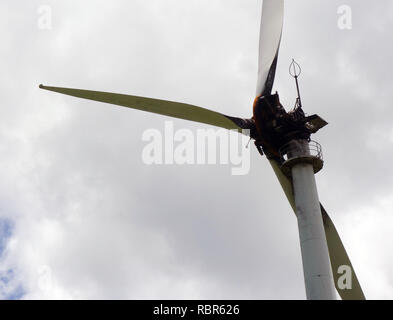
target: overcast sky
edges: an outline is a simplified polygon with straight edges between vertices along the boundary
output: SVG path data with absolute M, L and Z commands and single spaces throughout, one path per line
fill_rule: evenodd
M 250 117 L 256 88 L 258 37 L 262 0 L 137 0 L 127 1 L 75 0 L 19 1 L 3 0 L 0 4 L 0 71 L 0 298 L 133 299 L 306 299 L 296 219 L 267 160 L 252 149 L 250 174 L 232 177 L 230 165 L 147 166 L 142 160 L 142 133 L 151 128 L 163 130 L 166 118 L 148 113 L 68 97 L 37 89 L 40 84 L 108 91 L 186 102 L 235 116 Z M 330 123 L 313 138 L 323 145 L 325 168 L 317 177 L 320 198 L 338 229 L 368 299 L 393 299 L 393 104 L 392 56 L 393 4 L 391 0 L 366 1 L 362 0 L 286 0 L 285 22 L 275 85 L 286 108 L 292 108 L 296 97 L 294 82 L 287 72 L 292 57 L 304 68 L 300 80 L 304 109 L 309 114 L 317 113 Z M 345 4 L 352 8 L 353 29 L 340 30 L 338 8 Z M 49 30 L 38 27 L 42 11 L 41 5 L 48 5 L 52 14 L 52 26 Z M 176 119 L 175 129 L 207 127 Z

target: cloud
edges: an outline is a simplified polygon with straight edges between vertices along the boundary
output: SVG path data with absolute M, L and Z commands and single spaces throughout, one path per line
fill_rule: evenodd
M 0 34 L 7 45 L 0 55 L 5 76 L 0 80 L 2 101 L 0 132 L 0 190 L 1 218 L 13 224 L 12 233 L 6 241 L 0 270 L 12 270 L 13 286 L 23 298 L 116 299 L 138 298 L 299 299 L 305 298 L 296 220 L 268 163 L 253 150 L 250 175 L 240 177 L 230 176 L 230 166 L 144 166 L 141 157 L 144 144 L 141 138 L 145 129 L 164 127 L 164 118 L 155 115 L 57 95 L 39 90 L 38 83 L 134 94 L 191 103 L 236 116 L 250 116 L 256 80 L 260 1 L 144 1 L 46 1 L 52 9 L 52 30 L 37 29 L 38 0 L 23 4 L 7 1 L 1 3 Z M 386 0 L 370 5 L 364 1 L 348 1 L 353 10 L 354 27 L 350 32 L 337 29 L 337 11 L 340 1 L 303 1 L 287 2 L 285 24 L 276 84 L 287 109 L 295 102 L 295 86 L 287 72 L 292 56 L 301 63 L 303 70 L 300 84 L 306 112 L 319 114 L 331 124 L 314 138 L 322 143 L 326 160 L 324 169 L 317 177 L 321 199 L 334 220 L 369 298 L 390 298 L 393 294 L 390 272 L 392 260 L 383 254 L 392 251 L 389 229 L 392 179 L 389 160 L 393 156 L 390 142 L 392 125 L 390 64 L 392 51 L 389 32 L 392 26 L 391 3 Z M 175 120 L 175 128 L 198 129 L 201 125 Z M 372 253 L 378 262 L 371 263 L 368 258 Z

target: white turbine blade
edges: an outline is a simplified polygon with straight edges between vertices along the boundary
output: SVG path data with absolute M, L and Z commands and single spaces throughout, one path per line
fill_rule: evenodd
M 324 226 L 328 247 L 333 275 L 336 289 L 343 301 L 344 300 L 365 300 L 365 297 L 351 262 L 338 233 L 332 221 L 321 204 L 321 209 Z M 277 177 L 292 208 L 295 213 L 296 210 L 292 184 L 291 180 L 284 174 L 280 168 L 280 166 L 276 161 L 272 160 L 270 162 Z M 352 274 L 352 289 L 344 289 L 339 287 L 339 278 L 343 275 L 338 272 L 339 267 L 349 267 Z
M 261 23 L 259 49 L 258 79 L 257 86 L 257 96 L 263 96 L 271 94 L 274 80 L 282 32 L 284 12 L 284 0 L 264 0 L 263 3 Z
M 350 260 L 344 247 L 340 237 L 331 219 L 322 205 L 321 204 L 321 208 L 323 220 L 328 247 L 336 288 L 339 294 L 343 300 L 364 300 L 366 299 L 363 292 Z M 343 275 L 338 272 L 341 267 L 349 268 L 352 274 L 350 274 L 352 282 L 352 289 L 343 288 L 338 286 L 339 278 Z
M 187 104 L 162 100 L 114 93 L 94 91 L 46 86 L 40 85 L 40 88 L 51 91 L 79 98 L 112 104 L 153 113 L 206 124 L 232 130 L 249 129 L 252 124 L 249 120 L 232 117 L 200 107 Z

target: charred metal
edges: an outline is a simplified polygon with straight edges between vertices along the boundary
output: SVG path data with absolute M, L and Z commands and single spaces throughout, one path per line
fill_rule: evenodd
M 286 111 L 280 102 L 278 93 L 272 95 L 257 97 L 254 102 L 253 111 L 253 117 L 247 121 L 251 131 L 251 138 L 255 140 L 255 144 L 261 155 L 265 154 L 270 159 L 275 159 L 281 162 L 281 158 L 279 153 L 279 149 L 290 141 L 299 139 L 310 140 L 311 134 L 315 133 L 328 123 L 317 115 L 306 116 L 300 104 L 297 103 L 293 109 L 289 112 Z

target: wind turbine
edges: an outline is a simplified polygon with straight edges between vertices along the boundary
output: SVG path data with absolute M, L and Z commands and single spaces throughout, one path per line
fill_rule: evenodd
M 196 106 L 187 104 L 113 93 L 54 87 L 40 85 L 40 88 L 72 96 L 121 106 L 211 125 L 231 130 L 247 130 L 261 155 L 266 155 L 298 220 L 306 293 L 307 299 L 320 299 L 331 300 L 336 299 L 335 288 L 343 300 L 360 300 L 365 299 L 364 295 L 350 260 L 334 225 L 326 211 L 319 201 L 314 174 L 322 169 L 323 163 L 321 148 L 318 143 L 311 141 L 310 136 L 328 124 L 316 114 L 306 117 L 302 109 L 298 81 L 301 70 L 299 65 L 293 60 L 289 71 L 296 80 L 298 95 L 294 109 L 287 113 L 282 106 L 277 93 L 271 94 L 274 81 L 283 26 L 284 10 L 284 0 L 263 0 L 260 35 L 257 92 L 253 108 L 253 117 L 246 119 L 229 116 Z M 345 269 L 347 278 L 344 286 L 341 279 Z

